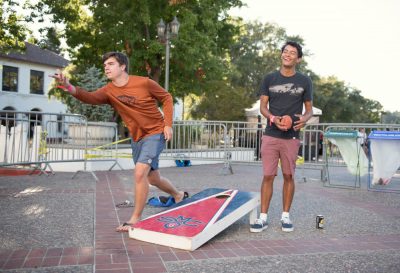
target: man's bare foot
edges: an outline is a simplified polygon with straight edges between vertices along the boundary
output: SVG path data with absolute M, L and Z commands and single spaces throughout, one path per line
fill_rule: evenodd
M 139 222 L 140 219 L 136 218 L 132 218 L 128 221 L 130 222 L 126 222 L 116 228 L 116 231 L 119 232 L 128 232 L 130 228 L 134 228 L 134 225 L 138 222 Z
M 128 232 L 131 227 L 132 229 L 134 224 L 129 223 L 125 222 L 127 223 L 124 223 L 116 228 L 116 231 L 119 232 Z
M 189 197 L 189 194 L 187 192 L 181 191 L 180 191 L 178 196 L 174 196 L 175 202 L 176 203 L 178 203 L 185 199 Z

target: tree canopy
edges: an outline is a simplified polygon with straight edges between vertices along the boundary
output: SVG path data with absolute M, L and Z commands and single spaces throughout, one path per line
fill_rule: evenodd
M 33 7 L 38 12 L 33 16 L 40 17 L 46 15 L 55 23 L 63 23 L 65 27 L 64 37 L 69 48 L 69 53 L 75 65 L 84 69 L 93 65 L 101 67 L 101 55 L 109 51 L 121 51 L 126 53 L 130 60 L 130 73 L 149 76 L 158 82 L 163 80 L 165 61 L 165 46 L 157 40 L 157 25 L 161 18 L 170 23 L 175 15 L 181 23 L 178 39 L 172 40 L 170 63 L 171 82 L 169 91 L 176 97 L 182 97 L 189 93 L 201 93 L 205 81 L 220 79 L 226 70 L 219 57 L 226 52 L 237 29 L 234 25 L 230 24 L 227 12 L 230 8 L 241 5 L 241 1 L 237 0 L 166 1 L 152 0 L 122 0 L 118 1 L 100 0 L 77 0 L 71 1 L 41 0 Z
M 70 95 L 67 95 L 62 97 L 64 101 L 69 100 L 68 106 L 68 110 L 72 113 L 74 113 L 86 116 L 88 121 L 114 121 L 115 115 L 113 108 L 109 105 L 94 105 L 86 104 L 82 103 Z M 94 91 L 103 86 L 108 82 L 102 71 L 96 67 L 92 66 L 83 73 L 77 75 L 77 83 L 80 87 L 84 88 L 89 91 Z
M 361 95 L 361 91 L 348 86 L 343 81 L 339 81 L 336 77 L 328 77 L 314 80 L 314 105 L 321 109 L 323 114 L 320 118 L 320 122 L 338 122 L 361 123 L 373 123 L 379 121 L 382 108 L 382 106 L 379 102 L 365 98 Z
M 20 7 L 20 3 L 12 0 L 0 0 L 0 52 L 7 53 L 14 50 L 22 50 L 26 47 L 24 41 L 25 41 L 28 30 L 25 23 L 25 19 L 17 13 L 16 8 Z
M 309 69 L 306 61 L 310 50 L 305 45 L 305 41 L 299 36 L 287 36 L 285 29 L 273 24 L 256 22 L 244 22 L 240 19 L 230 17 L 228 11 L 233 7 L 241 7 L 242 0 L 121 0 L 117 1 L 103 0 L 40 0 L 28 5 L 32 1 L 26 0 L 26 10 L 32 10 L 29 18 L 21 17 L 15 11 L 22 5 L 12 0 L 1 0 L 0 47 L 2 51 L 18 48 L 27 37 L 26 22 L 43 21 L 45 17 L 53 24 L 42 30 L 47 30 L 46 36 L 36 43 L 59 53 L 61 38 L 65 40 L 69 56 L 76 68 L 71 76 L 74 83 L 79 81 L 78 74 L 83 74 L 93 65 L 100 69 L 102 67 L 101 56 L 108 51 L 123 51 L 130 59 L 130 74 L 148 76 L 163 85 L 165 70 L 165 44 L 161 43 L 157 36 L 157 25 L 161 19 L 168 23 L 176 16 L 180 22 L 178 38 L 171 39 L 170 72 L 170 91 L 175 98 L 197 97 L 195 104 L 191 106 L 192 117 L 214 119 L 244 119 L 244 110 L 259 98 L 258 91 L 263 75 L 280 68 L 280 47 L 286 40 L 294 40 L 303 45 L 305 57 L 298 67 L 299 71 L 310 76 L 314 84 L 314 105 L 323 111 L 322 122 L 377 122 L 382 112 L 382 105 L 378 102 L 364 98 L 358 89 L 347 85 L 334 77 L 320 78 L 317 73 Z M 63 25 L 62 31 L 58 31 L 55 25 Z
M 41 48 L 49 50 L 61 55 L 62 50 L 61 47 L 61 43 L 60 39 L 61 35 L 58 30 L 55 27 L 51 26 L 42 30 L 42 33 L 45 32 L 45 36 L 38 42 L 38 44 Z

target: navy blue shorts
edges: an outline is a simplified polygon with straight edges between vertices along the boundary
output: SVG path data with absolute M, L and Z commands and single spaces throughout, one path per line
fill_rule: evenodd
M 137 142 L 133 141 L 131 142 L 133 159 L 135 164 L 138 162 L 151 165 L 151 170 L 157 170 L 159 167 L 159 157 L 161 153 L 165 146 L 165 142 L 164 133 L 159 134 L 151 135 L 142 139 Z

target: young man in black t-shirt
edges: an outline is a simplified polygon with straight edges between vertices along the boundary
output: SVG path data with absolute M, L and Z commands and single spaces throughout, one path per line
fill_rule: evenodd
M 281 49 L 281 66 L 280 70 L 269 74 L 263 80 L 260 91 L 260 110 L 262 115 L 266 117 L 268 121 L 262 140 L 261 151 L 263 166 L 263 178 L 261 188 L 261 205 L 260 216 L 250 227 L 250 232 L 260 232 L 268 227 L 268 211 L 273 191 L 273 185 L 274 179 L 277 174 L 278 163 L 280 162 L 284 180 L 283 191 L 283 210 L 281 220 L 283 231 L 288 232 L 294 231 L 293 224 L 290 218 L 289 213 L 295 190 L 294 176 L 298 151 L 300 146 L 299 131 L 312 116 L 312 83 L 309 77 L 296 71 L 296 66 L 301 60 L 303 54 L 301 46 L 297 43 L 293 42 L 286 42 Z M 303 104 L 305 111 L 303 114 Z

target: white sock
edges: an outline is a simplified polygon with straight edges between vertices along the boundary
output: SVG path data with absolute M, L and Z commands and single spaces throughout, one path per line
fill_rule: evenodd
M 289 212 L 282 212 L 282 217 L 281 215 L 282 219 L 285 218 L 289 218 Z
M 260 219 L 266 222 L 267 222 L 267 217 L 268 217 L 267 213 L 260 213 Z

